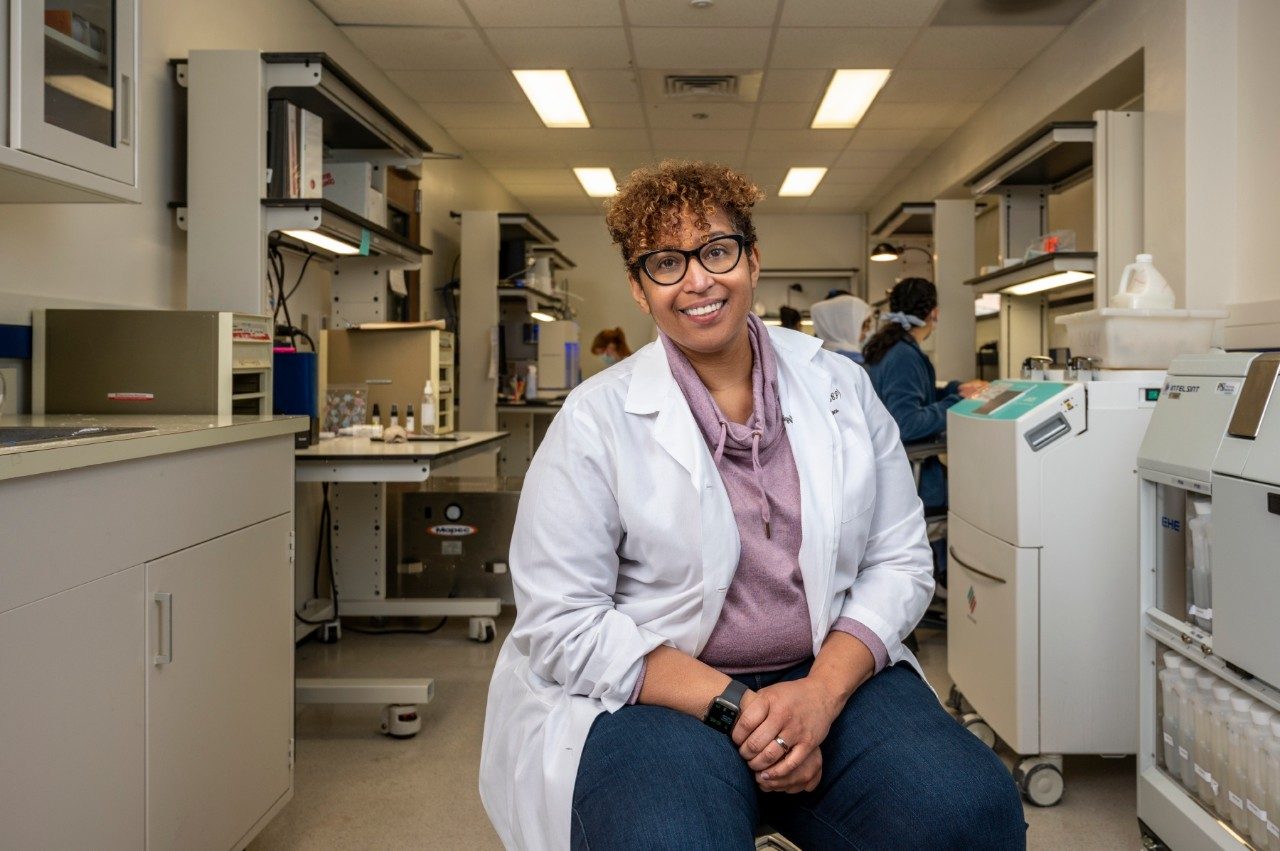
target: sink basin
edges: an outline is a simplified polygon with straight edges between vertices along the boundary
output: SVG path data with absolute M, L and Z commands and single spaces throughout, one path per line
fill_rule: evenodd
M 154 430 L 154 427 L 103 427 L 99 426 L 75 427 L 22 426 L 0 426 L 0 448 L 11 446 L 54 442 L 120 435 Z

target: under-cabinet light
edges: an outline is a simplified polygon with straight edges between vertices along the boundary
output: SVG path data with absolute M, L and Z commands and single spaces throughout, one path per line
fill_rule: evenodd
M 812 194 L 827 172 L 827 167 L 794 167 L 789 170 L 779 191 L 779 197 L 806 197 Z
M 567 72 L 563 70 L 514 70 L 513 74 L 542 121 L 548 128 L 589 128 L 590 123 Z
M 833 76 L 811 125 L 811 129 L 848 129 L 857 125 L 889 77 L 890 69 L 837 69 Z
M 105 110 L 114 110 L 114 88 L 83 75 L 47 75 L 44 79 L 46 85 L 65 94 Z
M 529 312 L 530 317 L 542 322 L 552 322 L 557 320 L 553 315 L 541 310 L 534 310 Z
M 355 255 L 360 253 L 360 248 L 313 230 L 284 230 L 282 233 L 293 238 L 313 245 L 324 250 L 341 255 Z
M 1051 274 L 1002 289 L 1000 293 L 1018 296 L 1032 294 L 1073 284 L 1093 279 L 1095 277 L 1094 273 L 1077 271 L 1064 271 Z

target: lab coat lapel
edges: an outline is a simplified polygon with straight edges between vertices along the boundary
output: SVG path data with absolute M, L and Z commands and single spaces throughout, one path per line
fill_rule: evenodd
M 636 362 L 628 392 L 626 409 L 629 414 L 651 415 L 653 439 L 687 471 L 699 508 L 699 540 L 702 574 L 702 608 L 694 655 L 701 652 L 719 617 L 726 591 L 736 571 L 740 553 L 740 541 L 726 489 L 686 400 L 671 373 L 663 344 L 656 340 L 635 354 Z M 672 534 L 686 534 L 685 530 L 672 530 Z
M 774 341 L 779 363 L 779 388 L 788 435 L 800 480 L 802 537 L 799 558 L 809 611 L 815 654 L 826 634 L 830 609 L 829 591 L 840 530 L 838 512 L 840 488 L 844 473 L 839 432 L 834 413 L 843 402 L 835 394 L 832 376 L 812 362 L 821 344 L 807 341 L 795 346 L 790 339 L 779 340 L 775 336 Z

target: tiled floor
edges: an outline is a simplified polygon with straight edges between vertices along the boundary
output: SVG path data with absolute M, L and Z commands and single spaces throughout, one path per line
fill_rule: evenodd
M 430 636 L 365 636 L 348 632 L 336 645 L 304 644 L 298 648 L 298 676 L 428 676 L 436 678 L 436 698 L 423 708 L 423 731 L 412 740 L 394 741 L 377 733 L 377 707 L 300 706 L 296 715 L 297 754 L 294 799 L 249 847 L 258 851 L 269 849 L 502 849 L 481 807 L 477 790 L 479 752 L 488 679 L 500 644 L 478 645 L 467 640 L 465 618 Z M 1066 760 L 1066 794 L 1061 805 L 1048 809 L 1026 806 L 1030 849 L 1110 850 L 1140 848 L 1135 811 L 1134 759 L 1107 760 L 1097 757 L 1073 757 Z M 950 685 L 945 663 L 945 637 L 939 633 L 923 633 L 920 657 L 932 684 L 944 696 Z M 500 640 L 510 625 L 509 619 L 499 623 Z

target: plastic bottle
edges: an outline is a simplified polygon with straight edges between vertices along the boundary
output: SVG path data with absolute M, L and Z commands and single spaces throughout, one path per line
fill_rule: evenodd
M 399 417 L 396 403 L 391 405 L 390 424 L 393 428 L 399 426 Z
M 1175 686 L 1179 679 L 1179 673 L 1182 663 L 1182 657 L 1176 651 L 1168 651 L 1164 653 L 1165 667 L 1159 674 L 1163 712 L 1161 718 L 1163 763 L 1167 771 L 1174 777 L 1181 777 L 1181 763 L 1178 755 L 1179 721 L 1178 713 L 1179 701 Z
M 1165 279 L 1154 267 L 1152 254 L 1138 254 L 1134 263 L 1126 265 L 1122 273 L 1118 292 L 1110 300 L 1110 307 L 1137 309 L 1173 309 L 1175 301 L 1174 294 Z
M 420 430 L 422 434 L 435 434 L 437 419 L 435 397 L 432 380 L 426 379 L 422 392 L 420 412 Z
M 1192 494 L 1187 499 L 1186 546 L 1187 586 L 1189 605 L 1188 609 L 1189 619 L 1206 632 L 1212 632 L 1211 564 L 1212 558 L 1212 526 L 1211 505 L 1207 497 Z
M 1271 740 L 1270 723 L 1276 714 L 1262 704 L 1255 704 L 1251 710 L 1252 727 L 1249 732 L 1248 743 L 1248 783 L 1246 789 L 1246 808 L 1248 815 L 1249 835 L 1257 847 L 1265 848 L 1268 841 L 1268 812 L 1267 808 L 1268 790 L 1266 763 L 1266 753 Z
M 1196 696 L 1194 705 L 1195 749 L 1192 755 L 1194 763 L 1193 772 L 1196 778 L 1196 793 L 1202 801 L 1211 805 L 1216 797 L 1213 785 L 1215 780 L 1212 774 L 1213 758 L 1213 747 L 1211 729 L 1211 714 L 1214 701 L 1213 688 L 1218 681 L 1217 677 L 1210 672 L 1204 671 L 1196 675 Z
M 371 424 L 376 425 L 381 425 L 381 416 L 378 404 L 374 403 L 372 407 L 371 418 Z
M 1229 816 L 1232 824 L 1240 833 L 1246 834 L 1248 827 L 1248 814 L 1245 808 L 1245 798 L 1247 781 L 1248 734 L 1252 723 L 1250 712 L 1254 700 L 1246 695 L 1238 694 L 1231 698 L 1232 710 L 1227 720 L 1228 751 L 1227 791 Z
M 1231 713 L 1231 698 L 1238 693 L 1234 688 L 1220 680 L 1213 688 L 1214 699 L 1211 714 L 1211 739 L 1213 751 L 1213 786 L 1215 797 L 1213 804 L 1219 815 L 1229 818 L 1230 806 L 1227 796 L 1228 754 L 1227 721 Z
M 527 401 L 534 401 L 537 397 L 537 366 L 534 364 L 530 364 L 527 369 L 527 378 L 525 392 L 525 397 Z
M 1196 690 L 1195 679 L 1201 669 L 1193 663 L 1187 662 L 1179 669 L 1179 682 L 1176 687 L 1179 699 L 1179 736 L 1180 778 L 1183 786 L 1194 794 L 1196 790 L 1196 776 L 1194 771 Z
M 1269 820 L 1267 825 L 1268 837 L 1267 848 L 1271 851 L 1280 851 L 1280 715 L 1271 719 L 1271 737 L 1266 755 L 1268 783 L 1268 808 Z
M 414 405 L 412 404 L 407 405 L 405 430 L 409 434 L 413 434 L 417 432 L 417 425 L 415 419 Z

